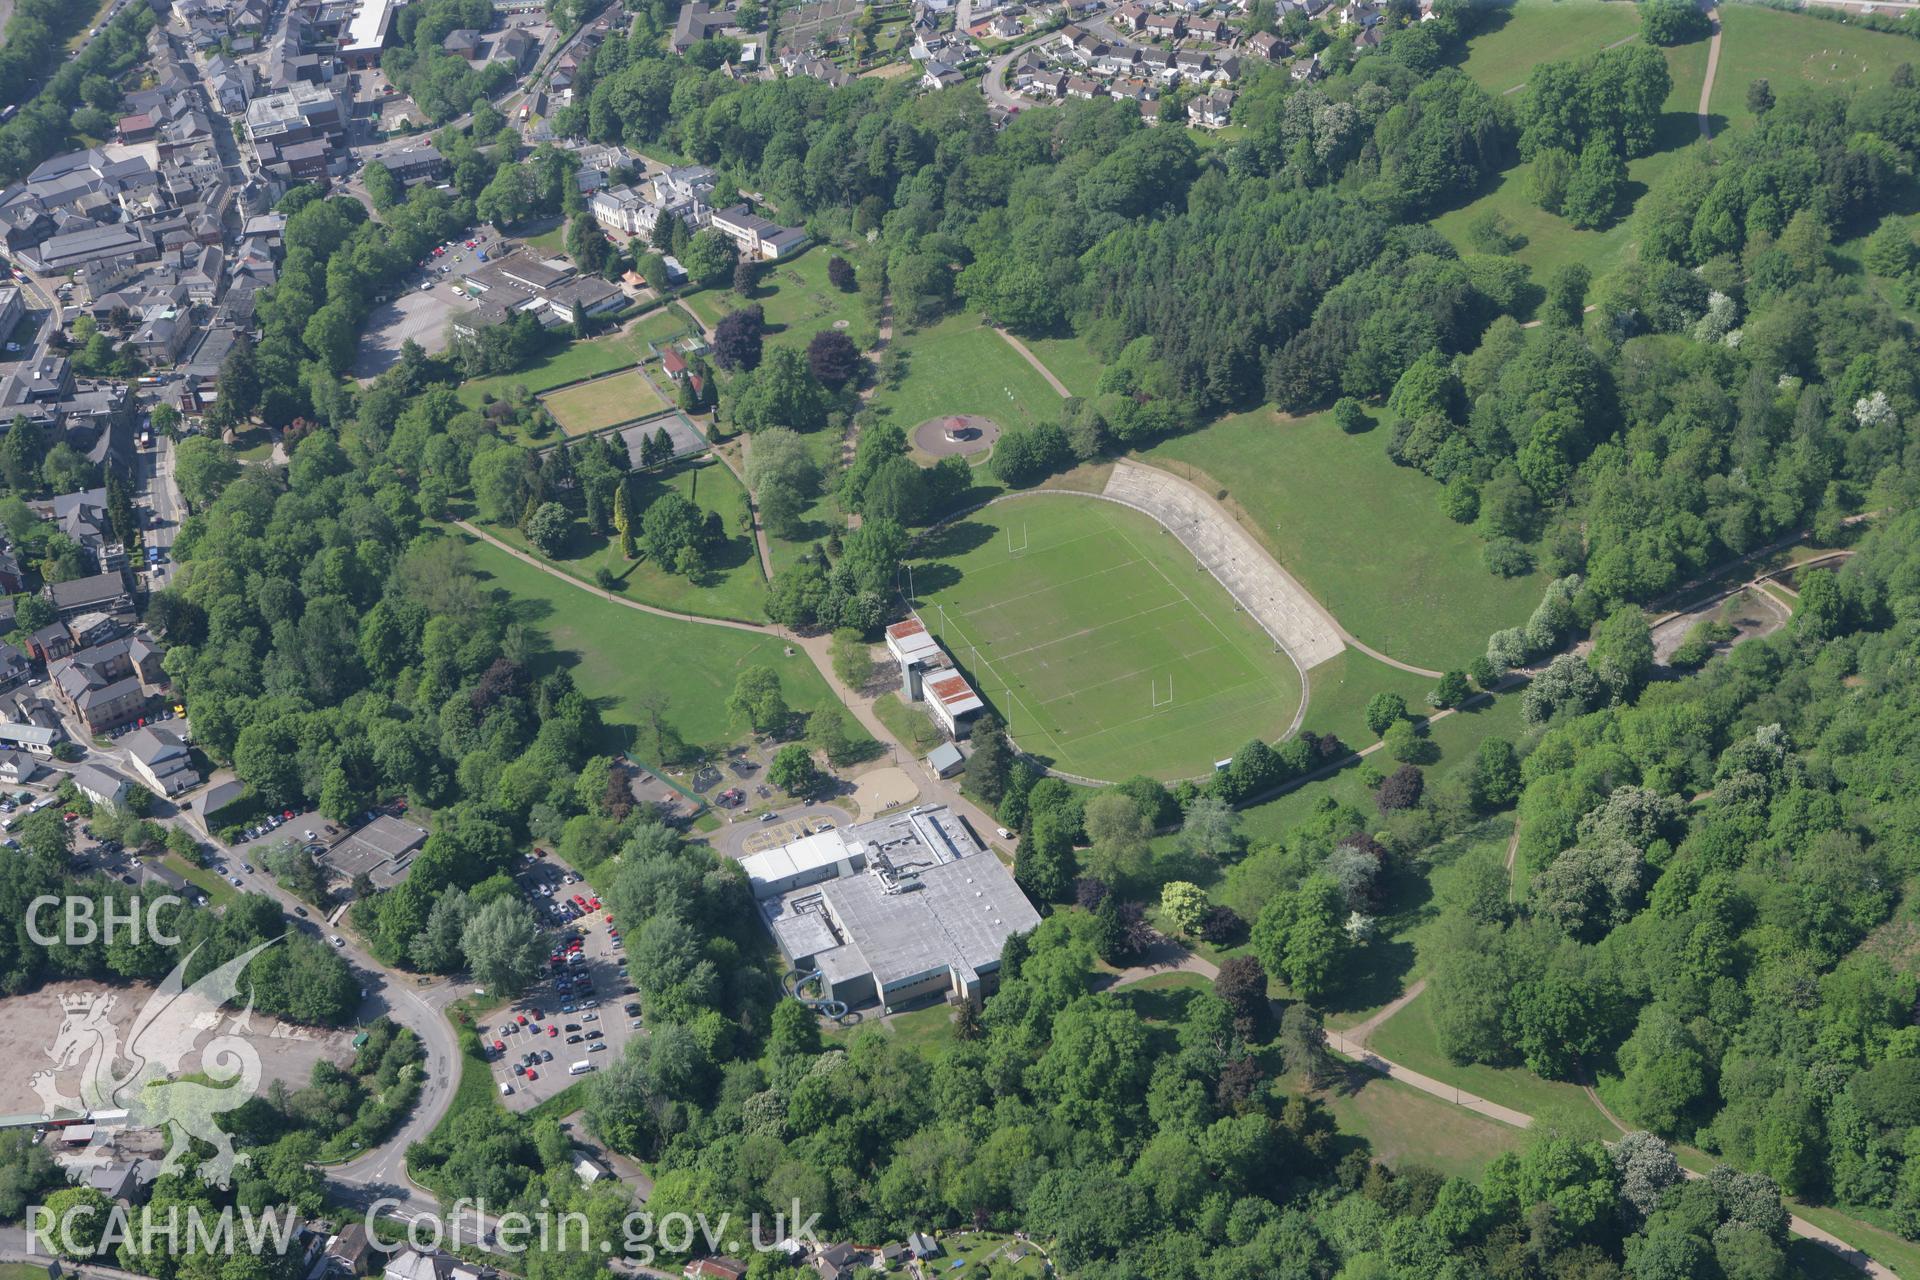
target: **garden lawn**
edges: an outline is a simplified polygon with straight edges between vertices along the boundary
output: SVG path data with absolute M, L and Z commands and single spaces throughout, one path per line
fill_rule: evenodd
M 1578 1085 L 1548 1081 L 1520 1067 L 1504 1068 L 1454 1064 L 1437 1048 L 1437 1035 L 1432 1016 L 1435 1001 L 1423 994 L 1377 1028 L 1367 1041 L 1367 1047 L 1386 1059 L 1483 1098 L 1524 1112 L 1576 1138 L 1606 1140 L 1617 1137 L 1617 1132 Z
M 1768 79 L 1777 99 L 1804 85 L 1866 89 L 1886 84 L 1896 66 L 1916 60 L 1917 43 L 1909 36 L 1875 31 L 1801 14 L 1778 11 L 1747 4 L 1729 4 L 1721 7 L 1722 47 L 1709 110 L 1735 128 L 1750 126 L 1754 121 L 1745 101 L 1749 85 L 1756 79 Z
M 967 413 L 990 418 L 1005 428 L 1030 426 L 1040 421 L 1058 421 L 1063 399 L 1019 353 L 973 315 L 954 315 L 932 327 L 907 336 L 896 336 L 895 346 L 906 358 L 906 373 L 899 388 L 880 388 L 870 403 L 910 436 L 917 425 L 934 418 Z
M 1291 725 L 1301 694 L 1298 671 L 1210 576 L 1196 573 L 1181 546 L 1147 516 L 1099 500 L 1047 495 L 994 506 L 925 538 L 912 572 L 923 621 L 934 630 L 1023 748 L 1073 774 L 1110 781 L 1146 772 L 1164 778 L 1197 777 L 1252 737 L 1281 738 Z
M 709 326 L 717 325 L 729 312 L 755 302 L 763 308 L 769 343 L 804 348 L 814 335 L 844 320 L 847 333 L 864 348 L 873 338 L 859 293 L 836 290 L 827 278 L 827 263 L 838 250 L 822 244 L 789 261 L 765 265 L 753 296 L 744 299 L 729 289 L 707 289 L 687 296 L 683 302 Z
M 1056 338 L 1026 339 L 1026 344 L 1048 369 L 1076 396 L 1093 397 L 1104 366 L 1081 338 Z
M 503 398 L 508 388 L 518 384 L 537 394 L 565 384 L 635 366 L 649 356 L 645 345 L 628 334 L 614 332 L 594 339 L 563 343 L 516 372 L 468 381 L 458 390 L 462 402 L 477 408 L 484 393 Z
M 1511 94 L 1524 84 L 1532 68 L 1542 63 L 1577 58 L 1636 35 L 1640 27 L 1637 7 L 1595 0 L 1520 0 L 1482 16 L 1482 31 L 1472 38 L 1462 69 L 1482 87 L 1496 94 Z
M 731 720 L 724 706 L 741 672 L 752 666 L 769 666 L 779 674 L 787 704 L 801 714 L 838 702 L 804 654 L 785 655 L 786 644 L 775 635 L 672 620 L 626 608 L 525 563 L 491 545 L 475 543 L 471 552 L 473 565 L 509 596 L 519 619 L 546 636 L 552 650 L 535 661 L 542 672 L 559 666 L 569 669 L 578 687 L 597 702 L 617 744 L 628 745 L 637 737 L 637 701 L 644 692 L 667 691 L 671 698 L 664 717 L 688 743 L 715 746 L 733 742 L 746 728 Z M 858 742 L 869 738 L 850 716 L 847 731 Z
M 1440 486 L 1418 470 L 1396 466 L 1387 456 L 1385 425 L 1352 436 L 1338 430 L 1327 413 L 1294 420 L 1265 408 L 1221 420 L 1196 433 L 1165 441 L 1147 456 L 1186 476 L 1188 466 L 1206 474 L 1196 478 L 1211 490 L 1226 489 L 1241 515 L 1288 569 L 1352 635 L 1397 659 L 1434 670 L 1462 667 L 1484 648 L 1490 632 L 1523 622 L 1542 596 L 1544 575 L 1498 578 L 1483 565 L 1481 540 L 1470 528 L 1447 519 L 1439 510 Z
M 617 536 L 597 537 L 576 521 L 573 538 L 560 556 L 549 557 L 536 550 L 514 526 L 493 527 L 494 536 L 544 560 L 601 592 L 597 571 L 604 567 L 620 580 L 614 591 L 624 598 L 678 612 L 756 622 L 764 620 L 765 584 L 751 538 L 741 532 L 746 506 L 746 490 L 723 464 L 709 460 L 680 465 L 667 472 L 634 473 L 630 478 L 629 499 L 633 504 L 636 541 L 641 514 L 670 489 L 690 499 L 705 511 L 719 513 L 728 535 L 718 554 L 710 557 L 708 577 L 699 584 L 661 568 L 645 555 L 631 563 L 621 556 Z
M 1618 220 L 1605 229 L 1579 230 L 1535 204 L 1529 194 L 1530 164 L 1516 164 L 1471 202 L 1435 217 L 1431 224 L 1463 252 L 1473 251 L 1465 233 L 1480 214 L 1491 209 L 1505 218 L 1511 229 L 1525 236 L 1527 243 L 1511 256 L 1529 269 L 1533 283 L 1543 288 L 1557 269 L 1575 262 L 1588 267 L 1597 281 L 1618 266 L 1634 239 L 1629 207 L 1620 208 Z M 1654 154 L 1628 161 L 1627 205 L 1637 202 L 1699 137 L 1697 110 L 1704 80 L 1708 45 L 1704 40 L 1664 50 L 1674 87 L 1665 101 Z M 1727 75 L 1724 57 L 1716 81 L 1716 97 Z
M 575 437 L 658 412 L 669 406 L 637 368 L 569 387 L 542 397 L 542 401 L 567 435 Z

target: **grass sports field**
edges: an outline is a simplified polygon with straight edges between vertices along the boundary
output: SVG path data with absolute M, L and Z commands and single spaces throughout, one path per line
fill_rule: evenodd
M 616 331 L 590 340 L 561 343 L 522 369 L 512 373 L 468 381 L 459 388 L 460 399 L 469 405 L 478 406 L 485 392 L 501 398 L 514 385 L 522 385 L 536 394 L 564 384 L 634 366 L 650 356 L 645 345 L 630 335 Z
M 948 414 L 974 414 L 991 418 L 1005 428 L 1059 420 L 1062 398 L 1023 357 L 975 316 L 958 314 L 930 328 L 899 339 L 896 344 L 906 360 L 906 374 L 899 389 L 880 388 L 871 403 L 910 435 L 917 424 Z
M 1747 89 L 1754 79 L 1767 79 L 1777 98 L 1789 94 L 1802 85 L 1846 86 L 1864 90 L 1886 84 L 1895 66 L 1916 60 L 1916 44 L 1910 37 L 1848 26 L 1832 21 L 1741 4 L 1728 4 L 1721 7 L 1722 48 L 1709 110 L 1735 128 L 1751 125 L 1753 118 L 1746 104 Z
M 1253 737 L 1276 739 L 1286 734 L 1301 699 L 1300 679 L 1292 663 L 1209 576 L 1198 573 L 1178 543 L 1147 516 L 1098 500 L 1049 496 L 998 504 L 934 536 L 928 560 L 913 564 L 920 615 L 969 673 L 1023 748 L 1074 774 L 1110 781 L 1149 771 L 1168 778 L 1199 775 Z
M 622 373 L 569 387 L 543 397 L 543 402 L 567 435 L 581 435 L 657 412 L 668 406 L 640 370 L 630 369 Z
M 1461 667 L 1483 650 L 1491 631 L 1523 622 L 1537 603 L 1545 582 L 1538 574 L 1508 580 L 1493 576 L 1482 563 L 1482 542 L 1472 529 L 1447 519 L 1438 509 L 1439 485 L 1417 470 L 1396 466 L 1385 454 L 1385 427 L 1348 436 L 1325 413 L 1293 420 L 1264 409 L 1220 420 L 1199 432 L 1165 441 L 1149 457 L 1183 475 L 1186 463 L 1212 479 L 1207 488 L 1224 487 L 1282 564 L 1355 636 L 1392 657 L 1434 670 Z

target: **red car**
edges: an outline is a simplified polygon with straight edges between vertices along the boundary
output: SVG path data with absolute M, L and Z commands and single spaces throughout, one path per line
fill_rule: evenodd
M 497 1039 L 493 1041 L 493 1049 L 497 1052 L 503 1053 L 505 1050 L 504 1042 Z
M 524 1014 L 516 1015 L 516 1020 L 519 1025 L 524 1026 L 528 1024 L 528 1017 Z
M 537 1008 L 531 1009 L 531 1016 L 536 1020 L 540 1019 L 544 1016 L 541 1010 Z
M 526 1078 L 529 1080 L 538 1080 L 538 1073 L 536 1069 L 528 1068 L 526 1072 Z
M 558 1033 L 558 1029 L 556 1026 L 549 1024 L 547 1030 L 547 1035 L 551 1038 L 557 1037 Z
M 547 852 L 543 849 L 536 847 L 534 851 L 535 856 L 543 859 L 547 857 Z

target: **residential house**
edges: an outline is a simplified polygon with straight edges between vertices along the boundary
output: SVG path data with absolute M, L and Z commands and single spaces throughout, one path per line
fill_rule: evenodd
M 0 784 L 16 786 L 30 781 L 40 773 L 43 767 L 31 754 L 16 750 L 0 750 Z
M 442 48 L 447 52 L 461 58 L 469 60 L 477 59 L 481 56 L 483 45 L 483 37 L 480 31 L 470 28 L 461 28 L 450 32 L 442 41 Z
M 164 726 L 148 725 L 136 729 L 123 739 L 132 766 L 147 786 L 162 796 L 172 797 L 199 786 L 202 780 L 192 765 L 189 749 L 177 733 Z
M 27 676 L 31 669 L 26 655 L 13 645 L 5 641 L 0 641 L 0 687 L 11 686 Z
M 1065 92 L 1067 97 L 1085 100 L 1107 96 L 1105 88 L 1099 82 L 1082 77 L 1071 77 L 1066 81 Z
M 1231 91 L 1218 90 L 1196 97 L 1189 102 L 1187 108 L 1189 126 L 1210 129 L 1218 129 L 1230 123 L 1231 111 L 1235 96 Z
M 1206 52 L 1194 50 L 1180 50 L 1174 54 L 1174 65 L 1181 78 L 1188 81 L 1195 81 L 1203 78 L 1211 66 L 1211 58 Z
M 810 1261 L 820 1280 L 852 1280 L 858 1257 L 852 1246 L 846 1243 L 838 1243 L 819 1249 Z
M 787 75 L 816 79 L 835 87 L 843 87 L 851 83 L 852 77 L 837 64 L 816 54 L 804 54 L 791 51 L 783 54 L 780 60 L 783 72 Z
M 745 1263 L 729 1257 L 717 1256 L 698 1259 L 687 1264 L 682 1273 L 686 1280 L 742 1280 L 748 1269 Z
M 1114 11 L 1113 22 L 1127 30 L 1137 32 L 1142 31 L 1151 12 L 1149 8 L 1138 0 L 1133 0 Z
M 1290 46 L 1282 37 L 1270 32 L 1260 32 L 1251 37 L 1247 46 L 1253 56 L 1269 62 L 1281 61 L 1290 51 Z
M 1152 14 L 1146 19 L 1143 28 L 1149 37 L 1161 39 L 1178 39 L 1184 35 L 1186 28 L 1184 14 Z
M 50 685 L 55 696 L 67 713 L 96 733 L 138 718 L 148 701 L 147 692 L 129 657 L 126 639 L 83 649 L 49 667 Z
M 1224 20 L 1211 17 L 1189 19 L 1186 25 L 1186 33 L 1189 37 L 1218 42 L 1230 38 L 1231 32 Z
M 921 81 L 922 87 L 931 90 L 941 89 L 964 83 L 965 76 L 955 68 L 938 60 L 929 60 L 923 64 Z
M 70 775 L 77 789 L 95 804 L 116 810 L 125 801 L 132 785 L 125 777 L 110 769 L 88 762 L 82 764 Z
M 1324 79 L 1327 74 L 1320 62 L 1318 54 L 1316 53 L 1308 57 L 1296 60 L 1290 67 L 1290 77 L 1296 82 L 1314 82 Z
M 1157 125 L 1161 119 L 1161 105 L 1159 99 L 1143 99 L 1138 102 L 1138 106 L 1143 123 L 1150 125 Z
M 26 638 L 28 651 L 36 660 L 49 665 L 73 653 L 76 647 L 66 625 L 56 622 L 34 632 Z

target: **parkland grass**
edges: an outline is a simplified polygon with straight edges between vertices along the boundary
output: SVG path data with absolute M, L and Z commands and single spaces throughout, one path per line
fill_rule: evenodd
M 843 292 L 829 283 L 827 265 L 836 251 L 828 246 L 816 246 L 794 259 L 764 267 L 756 289 L 747 299 L 726 289 L 707 289 L 687 296 L 684 304 L 711 327 L 732 311 L 754 303 L 763 308 L 768 343 L 804 348 L 819 331 L 843 326 L 857 341 L 872 327 L 866 320 L 863 301 L 857 292 Z
M 1076 337 L 1025 339 L 1025 344 L 1074 395 L 1086 398 L 1096 394 L 1098 381 L 1104 366 L 1082 339 Z
M 1754 119 L 1746 104 L 1747 89 L 1755 79 L 1767 79 L 1777 98 L 1802 85 L 1867 89 L 1887 84 L 1896 66 L 1914 61 L 1920 48 L 1909 36 L 1872 30 L 1805 15 L 1772 10 L 1744 3 L 1721 6 L 1722 46 L 1710 106 L 1711 112 L 1736 128 L 1751 126 Z
M 1480 16 L 1481 32 L 1473 37 L 1462 70 L 1482 87 L 1496 94 L 1512 93 L 1524 84 L 1532 68 L 1539 64 L 1581 57 L 1637 35 L 1640 19 L 1634 6 L 1587 0 L 1520 0 Z
M 1341 1134 L 1364 1138 L 1374 1158 L 1396 1169 L 1416 1163 L 1446 1175 L 1477 1179 L 1494 1157 L 1518 1149 L 1524 1140 L 1524 1132 L 1355 1065 L 1344 1064 L 1343 1084 L 1319 1096 L 1337 1122 Z
M 1597 280 L 1620 265 L 1634 239 L 1631 217 L 1632 207 L 1699 137 L 1697 110 L 1705 73 L 1708 45 L 1704 40 L 1663 50 L 1673 86 L 1663 106 L 1654 153 L 1628 161 L 1628 187 L 1616 221 L 1604 228 L 1583 230 L 1540 208 L 1529 194 L 1531 164 L 1516 164 L 1468 203 L 1433 218 L 1432 225 L 1463 251 L 1471 251 L 1466 231 L 1481 214 L 1492 210 L 1527 241 L 1511 257 L 1529 269 L 1533 282 L 1543 288 L 1554 272 L 1570 263 L 1586 266 Z M 1716 102 L 1728 70 L 1723 59 L 1716 80 Z M 1491 36 L 1480 36 L 1472 42 L 1474 47 Z M 1554 5 L 1556 20 L 1560 10 L 1571 5 Z
M 882 388 L 874 394 L 871 404 L 910 435 L 917 424 L 950 414 L 972 414 L 990 418 L 1006 429 L 1059 419 L 1063 399 L 1027 361 L 975 315 L 955 314 L 932 327 L 909 335 L 896 337 L 895 346 L 906 362 L 906 372 L 899 388 Z
M 1482 560 L 1483 543 L 1471 529 L 1450 520 L 1439 511 L 1440 486 L 1418 470 L 1396 466 L 1385 453 L 1385 426 L 1352 436 L 1340 431 L 1326 413 L 1294 420 L 1264 408 L 1221 420 L 1199 432 L 1165 441 L 1147 456 L 1185 476 L 1189 466 L 1205 474 L 1193 477 L 1211 490 L 1225 488 L 1254 533 L 1352 635 L 1395 658 L 1435 670 L 1463 666 L 1483 649 L 1491 631 L 1522 622 L 1536 605 L 1546 580 L 1537 574 L 1504 580 L 1489 573 Z
M 1110 781 L 1149 771 L 1167 778 L 1198 776 L 1252 737 L 1279 738 L 1288 731 L 1302 692 L 1292 663 L 1209 575 L 1197 573 L 1181 546 L 1147 516 L 1096 500 L 1047 495 L 993 506 L 932 536 L 913 569 L 921 619 L 936 632 L 1023 748 L 1074 774 Z
M 1537 1123 L 1551 1123 L 1569 1135 L 1583 1139 L 1608 1140 L 1618 1133 L 1576 1084 L 1546 1080 L 1521 1067 L 1500 1068 L 1476 1064 L 1454 1065 L 1439 1049 L 1433 1015 L 1435 1004 L 1430 993 L 1415 1000 L 1374 1030 L 1366 1045 L 1384 1058 L 1469 1093 L 1534 1116 Z
M 733 741 L 746 728 L 729 718 L 725 705 L 741 672 L 752 666 L 769 666 L 779 675 L 787 704 L 801 714 L 839 703 L 804 654 L 786 655 L 786 645 L 778 636 L 673 620 L 627 608 L 524 562 L 489 544 L 471 544 L 472 564 L 494 587 L 506 593 L 517 619 L 546 638 L 550 650 L 535 657 L 536 670 L 569 669 L 577 686 L 598 704 L 617 741 L 627 741 L 640 721 L 639 700 L 646 692 L 665 690 L 671 697 L 664 718 L 690 744 L 715 746 Z M 848 732 L 857 742 L 870 740 L 858 723 L 849 719 Z
M 629 480 L 636 530 L 642 512 L 670 490 L 690 499 L 704 511 L 719 514 L 728 536 L 708 557 L 708 572 L 697 582 L 661 567 L 646 555 L 630 562 L 621 555 L 617 536 L 596 536 L 578 522 L 569 543 L 554 557 L 536 550 L 514 526 L 495 526 L 492 533 L 604 593 L 598 572 L 604 568 L 617 582 L 611 589 L 616 596 L 678 612 L 755 622 L 764 620 L 765 583 L 751 537 L 742 531 L 747 504 L 746 490 L 724 465 L 709 459 L 679 465 L 665 472 L 634 473 Z

